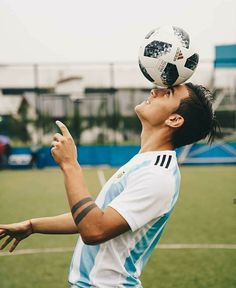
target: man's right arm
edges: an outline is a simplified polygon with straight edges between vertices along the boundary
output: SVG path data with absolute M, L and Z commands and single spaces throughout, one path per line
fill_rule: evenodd
M 31 221 L 33 233 L 52 234 L 73 234 L 78 233 L 78 229 L 75 223 L 71 213 L 68 213 L 60 215 L 51 217 L 36 218 L 29 220 Z
M 71 213 L 67 213 L 61 215 L 50 217 L 35 218 L 33 219 L 11 224 L 0 224 L 0 240 L 4 239 L 3 243 L 0 246 L 0 250 L 4 249 L 9 243 L 13 241 L 10 247 L 9 251 L 12 252 L 21 241 L 29 236 L 34 233 L 49 234 L 73 234 L 78 233 L 78 229 L 75 224 L 73 219 Z

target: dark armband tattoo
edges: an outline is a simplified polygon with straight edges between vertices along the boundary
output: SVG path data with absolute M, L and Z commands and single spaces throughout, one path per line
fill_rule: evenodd
M 93 209 L 97 207 L 98 206 L 94 203 L 88 206 L 80 212 L 76 218 L 75 217 L 74 221 L 77 226 L 85 216 Z
M 80 207 L 81 207 L 85 204 L 90 201 L 94 201 L 93 200 L 91 197 L 87 197 L 83 199 L 76 203 L 71 209 L 72 216 Z

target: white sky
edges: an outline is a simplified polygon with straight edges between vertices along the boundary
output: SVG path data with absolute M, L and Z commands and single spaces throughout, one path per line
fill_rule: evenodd
M 181 27 L 190 33 L 191 38 L 200 53 L 201 59 L 214 59 L 214 44 L 229 44 L 236 43 L 236 0 L 125 0 L 16 0 L 0 0 L 0 33 L 1 37 L 0 54 L 0 63 L 13 62 L 69 62 L 137 61 L 138 49 L 144 37 L 150 30 L 159 26 L 169 24 Z

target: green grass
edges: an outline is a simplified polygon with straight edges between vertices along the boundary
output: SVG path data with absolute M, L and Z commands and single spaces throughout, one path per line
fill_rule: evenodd
M 219 243 L 236 244 L 236 204 L 232 204 L 236 198 L 235 180 L 236 172 L 236 166 L 229 167 L 213 166 L 215 167 L 181 167 L 182 179 L 180 197 L 160 242 L 164 244 L 171 243 L 200 243 L 214 244 Z M 236 250 L 207 250 L 199 249 L 177 250 L 162 250 L 156 249 L 144 270 L 141 278 L 144 288 L 211 288 L 231 288 L 236 287 Z M 0 223 L 9 223 L 35 217 L 55 215 L 68 211 L 68 206 L 63 184 L 63 178 L 60 170 L 31 170 L 27 171 L 0 171 Z M 72 252 L 61 253 L 26 255 L 0 257 L 0 288 L 55 288 L 67 287 L 67 276 Z M 34 235 L 20 244 L 18 249 L 60 247 L 74 247 L 77 239 L 76 235 L 53 236 L 49 235 Z M 84 174 L 91 193 L 95 196 L 99 192 L 100 186 L 96 172 L 96 168 L 84 170 Z M 115 170 L 107 168 L 103 170 L 107 179 Z

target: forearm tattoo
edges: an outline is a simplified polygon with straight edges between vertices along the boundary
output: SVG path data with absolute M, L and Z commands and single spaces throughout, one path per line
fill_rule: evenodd
M 81 207 L 85 204 L 90 201 L 94 201 L 93 200 L 91 197 L 87 197 L 83 199 L 76 203 L 71 209 L 72 216 L 80 207 Z
M 78 225 L 85 216 L 93 209 L 97 207 L 98 206 L 94 203 L 88 206 L 80 212 L 74 220 L 75 224 Z

